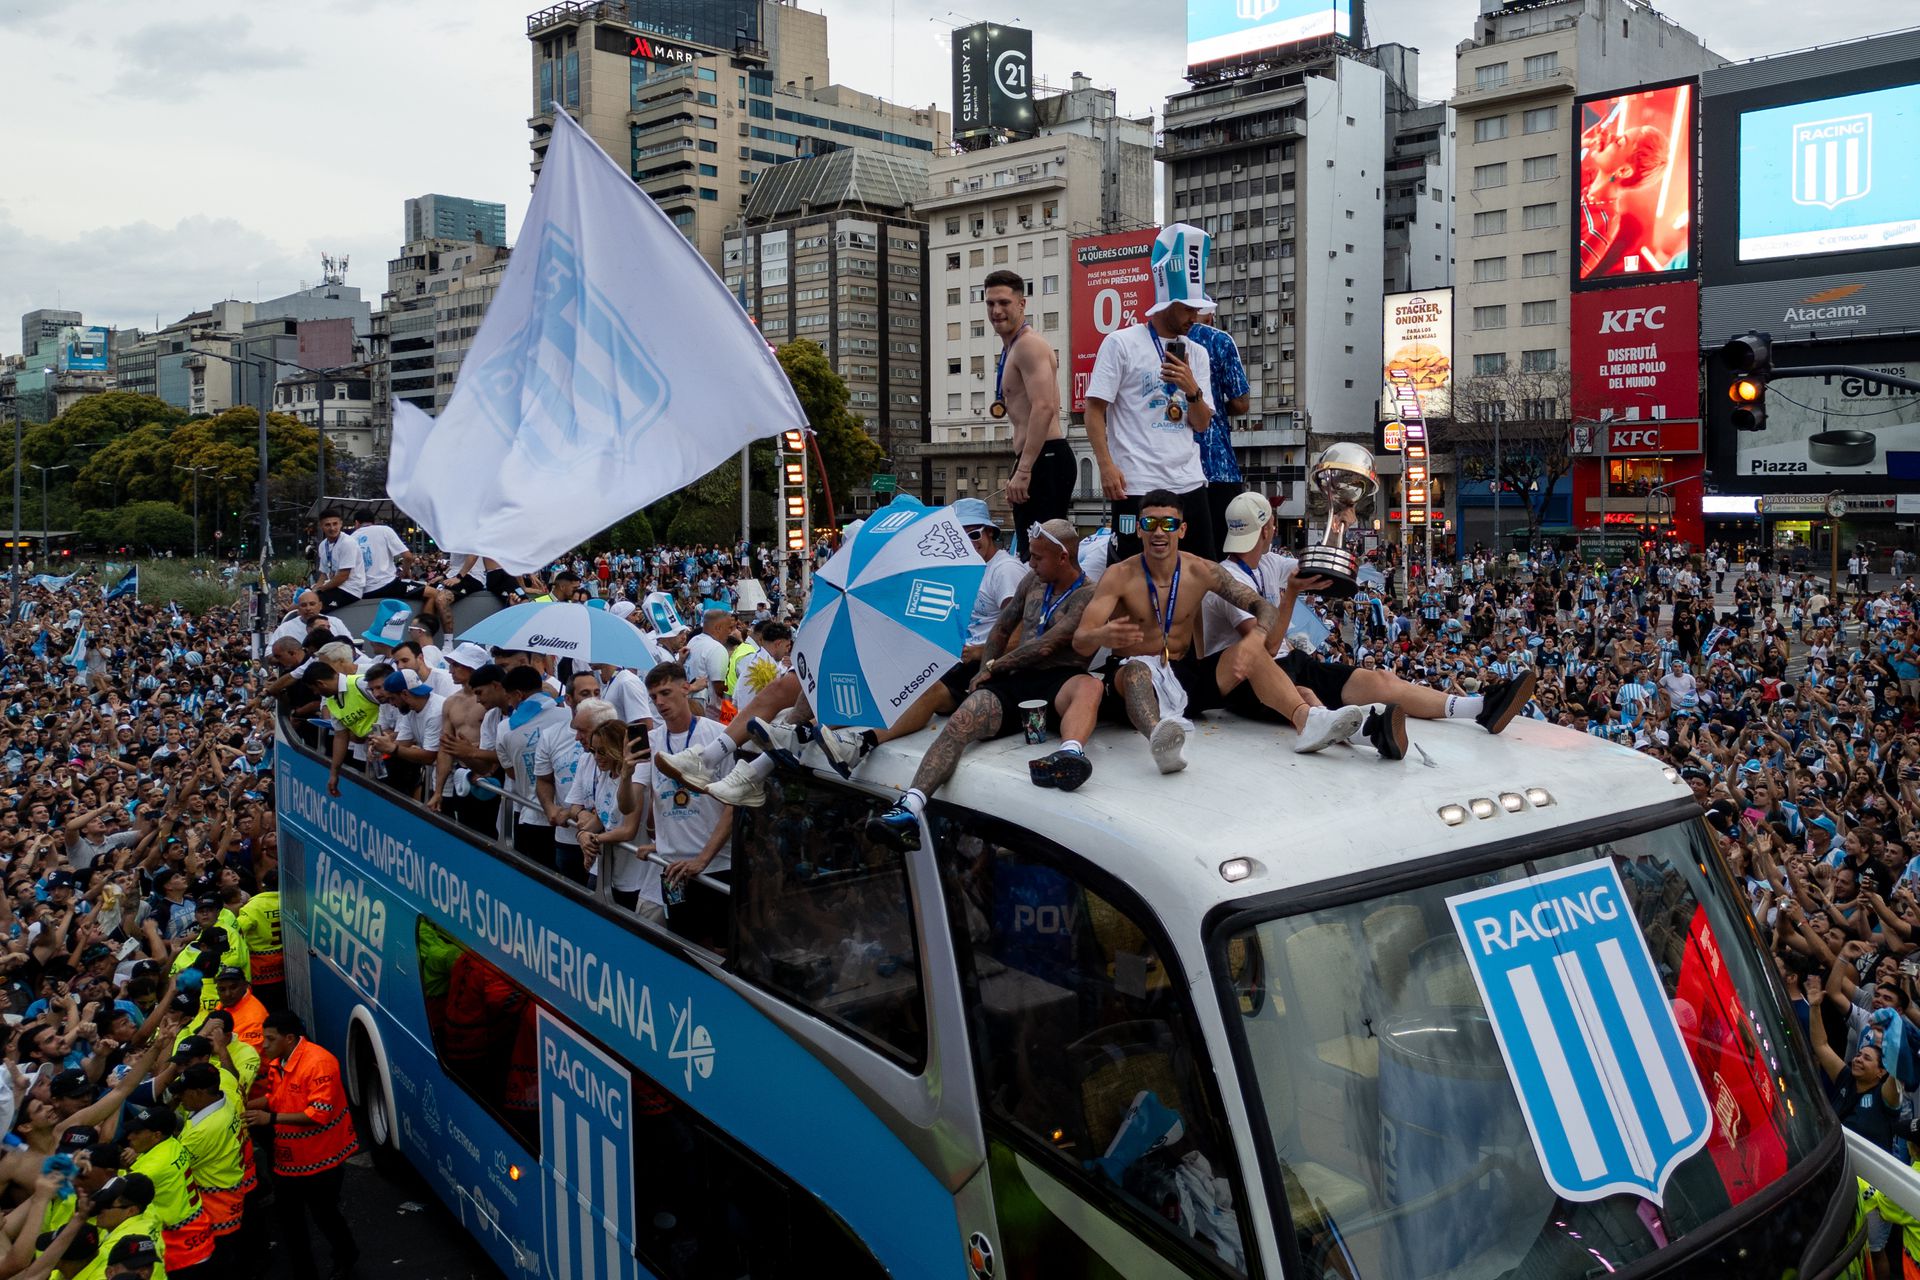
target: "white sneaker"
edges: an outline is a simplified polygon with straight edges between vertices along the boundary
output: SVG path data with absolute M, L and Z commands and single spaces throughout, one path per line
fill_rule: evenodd
M 830 766 L 844 778 L 851 778 L 853 770 L 864 757 L 868 750 L 864 737 L 859 731 L 839 728 L 820 728 L 815 730 L 815 737 Z
M 661 773 L 697 788 L 704 788 L 715 781 L 713 774 L 704 761 L 703 756 L 704 747 L 691 747 L 669 754 L 655 753 L 652 761 Z
M 801 768 L 798 758 L 803 745 L 799 730 L 794 726 L 770 722 L 755 717 L 748 724 L 749 735 L 767 754 L 789 768 Z
M 1150 751 L 1157 767 L 1162 774 L 1170 774 L 1184 770 L 1187 766 L 1184 748 L 1186 737 L 1185 730 L 1176 720 L 1162 719 L 1155 727 L 1149 738 Z
M 727 804 L 739 807 L 762 807 L 767 799 L 764 780 L 752 767 L 752 762 L 743 761 L 736 765 L 728 775 L 705 788 L 707 794 Z
M 1299 730 L 1294 752 L 1302 754 L 1318 752 L 1328 746 L 1351 740 L 1364 726 L 1369 708 L 1364 704 L 1335 710 L 1322 707 L 1309 707 L 1305 725 Z

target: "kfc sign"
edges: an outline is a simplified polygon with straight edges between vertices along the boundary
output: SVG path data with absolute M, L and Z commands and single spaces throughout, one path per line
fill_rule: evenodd
M 1680 281 L 1575 293 L 1571 300 L 1570 365 L 1574 417 L 1610 429 L 1617 425 L 1653 425 L 1671 421 L 1694 422 L 1700 415 L 1699 291 L 1696 283 Z M 1621 451 L 1608 440 L 1609 452 Z
M 1611 456 L 1634 455 L 1673 455 L 1699 453 L 1701 446 L 1699 422 L 1674 423 L 1664 422 L 1655 424 L 1629 425 L 1608 425 L 1605 430 L 1606 452 Z

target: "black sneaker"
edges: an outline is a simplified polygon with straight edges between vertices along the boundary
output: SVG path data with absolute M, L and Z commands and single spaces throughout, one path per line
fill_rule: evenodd
M 1361 733 L 1385 760 L 1401 760 L 1405 757 L 1408 744 L 1405 711 L 1396 703 L 1375 703 L 1370 705 Z
M 907 852 L 919 848 L 919 828 L 917 818 L 902 804 L 897 804 L 891 808 L 868 818 L 864 826 L 868 838 L 900 852 Z
M 1536 674 L 1530 668 L 1514 678 L 1496 680 L 1482 687 L 1483 708 L 1475 720 L 1491 734 L 1500 734 L 1524 707 L 1533 694 L 1536 684 Z
M 1081 751 L 1060 750 L 1042 758 L 1030 761 L 1029 768 L 1034 785 L 1045 788 L 1055 788 L 1069 792 L 1075 790 L 1089 778 L 1092 772 L 1091 763 Z

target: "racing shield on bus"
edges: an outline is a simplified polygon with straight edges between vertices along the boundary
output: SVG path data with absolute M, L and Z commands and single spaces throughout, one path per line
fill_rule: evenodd
M 1549 1186 L 1570 1201 L 1594 1201 L 1625 1191 L 1659 1203 L 1674 1168 L 1705 1145 L 1712 1129 L 1709 1103 L 1616 867 L 1609 860 L 1527 877 L 1447 899 Z

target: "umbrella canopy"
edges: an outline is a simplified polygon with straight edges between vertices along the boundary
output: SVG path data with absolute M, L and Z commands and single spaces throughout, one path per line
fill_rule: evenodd
M 639 632 L 631 624 L 608 611 L 570 602 L 530 602 L 497 612 L 481 621 L 459 636 L 459 641 L 500 648 L 550 654 L 571 658 L 578 664 L 615 666 L 645 671 L 655 663 Z
M 929 508 L 904 495 L 869 516 L 815 575 L 808 610 L 795 638 L 796 672 L 820 722 L 833 726 L 888 727 L 948 668 L 958 662 L 985 566 L 950 507 Z

